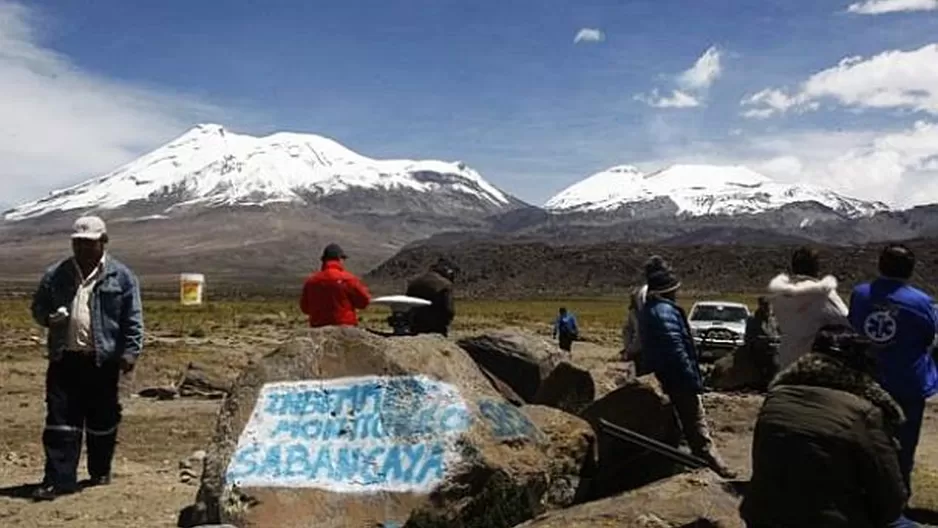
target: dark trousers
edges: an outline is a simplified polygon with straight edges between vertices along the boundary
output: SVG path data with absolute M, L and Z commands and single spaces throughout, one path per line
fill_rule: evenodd
M 92 478 L 110 475 L 121 412 L 118 395 L 119 369 L 117 362 L 107 362 L 100 366 L 95 365 L 94 355 L 67 351 L 62 359 L 49 363 L 46 376 L 46 397 L 47 411 L 45 427 L 42 438 L 46 457 L 44 485 L 54 485 L 66 489 L 74 489 L 77 484 L 77 469 L 81 453 L 82 433 L 86 435 L 88 469 Z
M 898 428 L 897 435 L 900 444 L 899 457 L 899 464 L 907 487 L 911 492 L 911 474 L 914 468 L 915 454 L 919 441 L 925 407 L 925 398 L 896 398 L 897 402 L 903 410 L 907 420 Z
M 567 351 L 571 351 L 573 340 L 574 342 L 574 334 L 561 332 L 559 335 L 559 346 L 562 350 Z
M 758 390 L 767 391 L 770 384 L 779 371 L 779 365 L 777 349 L 775 347 L 756 344 L 750 346 L 748 352 L 753 356 L 752 358 L 758 371 L 760 376 Z

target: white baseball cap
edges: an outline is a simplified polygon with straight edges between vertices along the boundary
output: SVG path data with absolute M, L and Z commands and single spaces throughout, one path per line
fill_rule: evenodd
M 102 236 L 106 234 L 106 224 L 102 219 L 96 216 L 85 216 L 79 218 L 74 222 L 73 227 L 72 239 L 76 239 L 99 240 Z

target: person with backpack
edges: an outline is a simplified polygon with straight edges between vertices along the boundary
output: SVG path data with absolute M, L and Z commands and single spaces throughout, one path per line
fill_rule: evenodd
M 916 262 L 913 252 L 906 245 L 890 244 L 882 250 L 878 264 L 879 278 L 856 286 L 851 294 L 849 315 L 851 324 L 856 331 L 869 339 L 878 351 L 876 376 L 880 384 L 897 402 L 907 418 L 897 434 L 900 446 L 899 461 L 906 486 L 910 486 L 916 450 L 920 436 L 926 400 L 938 393 L 938 370 L 931 353 L 936 336 L 938 323 L 931 296 L 910 284 Z
M 578 338 L 578 331 L 577 322 L 574 314 L 570 313 L 565 307 L 561 307 L 553 328 L 553 337 L 558 340 L 560 349 L 570 352 L 572 347 L 572 342 Z
M 685 436 L 693 454 L 706 461 L 711 469 L 724 478 L 735 478 L 736 474 L 728 468 L 714 445 L 700 396 L 703 391 L 703 382 L 699 365 L 699 358 L 684 309 L 678 305 L 676 294 L 682 285 L 671 267 L 664 259 L 657 255 L 651 257 L 645 266 L 647 296 L 639 317 L 639 332 L 641 340 L 641 354 L 639 360 L 639 369 L 653 373 L 671 402 Z

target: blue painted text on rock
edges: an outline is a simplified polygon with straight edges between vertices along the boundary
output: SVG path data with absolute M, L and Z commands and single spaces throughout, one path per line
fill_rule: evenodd
M 480 412 L 484 419 L 491 427 L 494 436 L 499 439 L 510 438 L 517 438 L 540 439 L 543 434 L 518 407 L 506 402 L 491 400 L 483 400 L 479 402 Z
M 352 483 L 367 487 L 379 485 L 397 485 L 422 486 L 442 479 L 444 475 L 444 447 L 440 442 L 428 443 L 383 445 L 365 447 L 347 446 L 339 447 L 334 445 L 311 446 L 306 443 L 280 443 L 263 446 L 254 445 L 238 451 L 228 471 L 228 478 L 236 480 L 309 481 Z
M 252 415 L 241 436 L 227 473 L 229 481 L 242 486 L 318 487 L 339 490 L 425 490 L 445 474 L 445 462 L 454 456 L 454 444 L 446 438 L 462 433 L 470 427 L 472 417 L 455 387 L 422 376 L 402 377 L 372 377 L 273 383 L 264 386 Z

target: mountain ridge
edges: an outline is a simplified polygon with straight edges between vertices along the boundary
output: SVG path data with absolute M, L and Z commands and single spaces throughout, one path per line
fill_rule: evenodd
M 895 211 L 881 204 L 822 194 L 818 200 L 801 200 L 815 191 L 798 188 L 787 195 L 766 177 L 744 168 L 732 171 L 710 187 L 691 184 L 683 199 L 653 193 L 612 207 L 535 207 L 499 189 L 461 161 L 372 160 L 322 136 L 283 132 L 258 138 L 229 132 L 218 125 L 200 125 L 165 145 L 109 173 L 14 208 L 0 224 L 0 276 L 27 277 L 68 250 L 68 232 L 75 216 L 92 211 L 107 220 L 113 245 L 125 261 L 145 275 L 171 277 L 183 271 L 204 272 L 224 281 L 291 284 L 317 266 L 318 253 L 325 244 L 338 241 L 350 255 L 349 266 L 358 273 L 368 271 L 402 250 L 429 247 L 444 250 L 470 244 L 536 244 L 570 248 L 609 243 L 675 248 L 708 245 L 734 251 L 730 246 L 765 247 L 808 242 L 836 247 L 938 236 L 938 205 Z M 677 165 L 647 174 L 624 164 L 602 176 L 613 181 L 654 181 L 672 190 L 689 166 Z M 630 196 L 620 189 L 605 190 L 607 198 Z M 714 189 L 730 202 L 721 202 L 705 195 Z M 783 194 L 765 196 L 764 186 Z M 708 166 L 708 171 L 722 171 L 721 166 Z M 756 192 L 750 204 L 743 199 Z
M 349 266 L 363 273 L 407 244 L 440 232 L 484 229 L 484 218 L 528 205 L 491 184 L 464 163 L 429 160 L 378 160 L 365 157 L 324 136 L 284 132 L 256 137 L 230 132 L 218 124 L 197 125 L 177 138 L 110 172 L 7 210 L 0 225 L 0 275 L 12 279 L 29 276 L 68 252 L 68 233 L 76 216 L 95 213 L 106 220 L 113 249 L 130 265 L 146 276 L 172 276 L 177 273 L 194 270 L 212 275 L 217 280 L 292 283 L 316 267 L 319 253 L 327 243 L 339 242 L 350 255 Z
M 517 205 L 520 201 L 497 188 L 464 163 L 433 160 L 381 160 L 365 157 L 326 137 L 320 135 L 279 132 L 259 137 L 235 133 L 215 124 L 200 124 L 175 139 L 108 173 L 50 193 L 46 196 L 14 207 L 2 214 L 5 221 L 19 221 L 43 216 L 53 212 L 84 210 L 113 210 L 131 206 L 165 215 L 193 207 L 242 206 L 262 206 L 283 202 L 306 207 L 346 192 L 431 193 L 446 192 L 459 210 L 489 213 Z
M 755 214 L 767 212 L 793 203 L 816 202 L 848 218 L 868 216 L 892 209 L 883 202 L 859 200 L 816 185 L 780 183 L 745 166 L 733 165 L 676 164 L 658 170 L 646 173 L 631 165 L 620 165 L 596 173 L 567 187 L 545 202 L 544 208 L 557 213 L 618 213 L 622 216 L 634 216 L 637 207 L 662 215 L 682 215 L 693 216 Z

